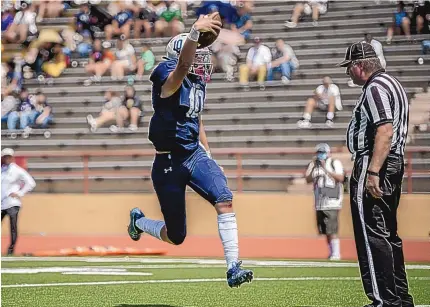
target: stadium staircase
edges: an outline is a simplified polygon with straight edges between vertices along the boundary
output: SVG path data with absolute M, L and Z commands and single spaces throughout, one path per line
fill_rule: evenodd
M 365 33 L 370 33 L 381 42 L 385 41 L 386 28 L 391 21 L 394 5 L 387 1 L 377 5 L 370 1 L 336 1 L 331 3 L 328 13 L 321 17 L 318 28 L 305 20 L 295 29 L 284 29 L 283 22 L 290 17 L 294 4 L 277 1 L 256 1 L 253 36 L 259 36 L 265 44 L 273 48 L 276 38 L 282 38 L 293 47 L 301 64 L 291 83 L 286 86 L 277 81 L 268 83 L 265 91 L 260 91 L 258 85 L 252 82 L 250 92 L 243 92 L 236 82 L 226 82 L 221 73 L 215 73 L 208 89 L 204 118 L 208 137 L 212 148 L 296 148 L 309 149 L 322 140 L 334 147 L 342 147 L 345 142 L 345 132 L 356 100 L 361 92 L 360 88 L 348 88 L 345 70 L 334 66 L 343 59 L 346 47 L 353 42 L 362 40 Z M 14 140 L 7 131 L 2 130 L 3 147 L 9 146 L 23 152 L 38 152 L 41 156 L 28 159 L 28 167 L 38 181 L 37 192 L 82 192 L 83 175 L 75 173 L 83 169 L 83 160 L 78 157 L 43 157 L 43 152 L 49 151 L 116 150 L 151 149 L 151 145 L 147 138 L 148 122 L 152 113 L 150 98 L 150 85 L 147 80 L 135 83 L 135 87 L 144 104 L 144 116 L 140 129 L 134 133 L 113 134 L 106 128 L 101 128 L 95 134 L 89 131 L 85 118 L 87 114 L 97 115 L 101 108 L 104 90 L 110 88 L 121 91 L 126 83 L 113 82 L 109 77 L 104 77 L 100 85 L 83 86 L 88 77 L 82 67 L 88 59 L 73 58 L 81 64 L 76 68 L 69 68 L 50 85 L 42 85 L 36 80 L 26 80 L 25 85 L 34 93 L 40 86 L 48 96 L 48 101 L 54 108 L 56 125 L 50 129 L 51 137 L 46 139 L 43 131 L 34 131 L 27 140 L 19 136 Z M 244 191 L 292 191 L 313 154 L 273 155 L 259 154 L 243 156 L 242 169 L 256 172 L 245 176 L 242 187 Z M 89 162 L 90 171 L 102 171 L 109 170 L 117 174 L 113 176 L 89 176 L 90 192 L 118 192 L 123 191 L 146 192 L 153 191 L 149 176 L 153 157 L 131 155 L 119 157 L 93 157 Z M 396 37 L 392 45 L 383 45 L 389 72 L 400 80 L 405 87 L 410 98 L 420 97 L 428 87 L 430 72 L 430 55 L 422 56 L 419 42 L 427 36 L 416 35 L 412 44 L 401 37 Z M 344 109 L 337 113 L 334 128 L 327 128 L 324 123 L 326 114 L 315 112 L 312 129 L 298 129 L 296 123 L 301 117 L 306 100 L 325 75 L 330 75 L 341 90 Z M 413 182 L 414 192 L 430 192 L 430 171 L 426 174 L 414 175 Z M 39 26 L 49 28 L 64 28 L 72 23 L 73 17 L 45 19 Z M 413 153 L 413 169 L 429 170 L 430 153 Z M 227 170 L 235 170 L 237 162 L 231 155 L 216 155 L 216 159 Z M 163 55 L 168 38 L 149 41 L 159 61 Z M 430 133 L 415 133 L 412 146 L 430 146 Z M 3 57 L 9 56 L 18 50 L 18 45 L 7 45 Z M 230 172 L 228 176 L 233 189 L 237 189 L 237 175 Z M 146 39 L 135 40 L 131 40 L 138 53 Z M 143 171 L 140 175 L 120 175 L 123 170 Z M 242 60 L 251 44 L 245 44 L 241 48 Z M 289 175 L 276 175 L 277 170 L 292 170 Z M 424 58 L 423 66 L 416 63 L 419 56 Z M 264 175 L 261 170 L 275 171 L 272 175 Z M 188 30 L 194 18 L 190 17 L 186 23 Z M 344 152 L 341 156 L 347 162 L 350 155 Z M 428 94 L 421 101 L 429 106 Z M 71 16 L 77 11 L 70 10 L 66 15 Z

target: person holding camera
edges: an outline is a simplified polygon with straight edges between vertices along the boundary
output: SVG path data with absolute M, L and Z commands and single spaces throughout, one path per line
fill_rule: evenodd
M 345 177 L 342 163 L 338 160 L 330 157 L 330 148 L 328 144 L 323 143 L 316 145 L 316 157 L 310 162 L 306 171 L 305 176 L 307 183 L 313 183 L 315 199 L 316 216 L 318 229 L 320 234 L 326 235 L 330 253 L 329 260 L 341 260 L 340 249 L 340 243 L 337 236 L 338 230 L 338 213 L 342 206 L 343 196 L 343 184 Z

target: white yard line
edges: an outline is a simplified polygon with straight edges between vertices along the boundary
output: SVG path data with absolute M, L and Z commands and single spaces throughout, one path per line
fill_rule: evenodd
M 1 261 L 8 262 L 14 262 L 18 261 L 35 262 L 39 261 L 52 262 L 77 262 L 100 263 L 152 263 L 175 264 L 190 264 L 205 265 L 209 266 L 214 265 L 225 265 L 225 261 L 220 259 L 172 258 L 162 258 L 150 257 L 146 258 L 130 257 L 79 257 L 4 257 Z M 292 267 L 333 268 L 358 267 L 358 264 L 354 262 L 327 262 L 305 261 L 291 261 L 269 260 L 243 260 L 244 266 L 269 267 Z M 430 269 L 430 265 L 406 265 L 406 269 Z
M 183 279 L 161 280 L 150 280 L 128 281 L 114 281 L 92 282 L 81 282 L 59 283 L 30 284 L 24 284 L 2 285 L 1 288 L 16 288 L 39 287 L 47 287 L 70 286 L 88 286 L 93 285 L 97 286 L 102 285 L 113 285 L 136 284 L 146 284 L 169 283 L 194 283 L 217 282 L 226 282 L 225 278 L 213 278 L 211 279 Z M 357 281 L 362 280 L 358 277 L 289 277 L 287 278 L 256 278 L 253 280 L 260 281 Z M 430 277 L 412 277 L 408 279 L 421 280 L 430 280 Z

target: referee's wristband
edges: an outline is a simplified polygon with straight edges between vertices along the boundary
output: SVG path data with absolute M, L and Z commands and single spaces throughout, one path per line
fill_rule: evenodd
M 368 170 L 367 169 L 367 174 L 373 176 L 379 177 L 379 173 Z

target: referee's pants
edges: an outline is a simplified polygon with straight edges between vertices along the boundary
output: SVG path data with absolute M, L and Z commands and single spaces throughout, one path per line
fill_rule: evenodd
M 399 307 L 414 307 L 413 298 L 408 292 L 408 284 L 405 269 L 402 242 L 397 232 L 397 219 L 396 215 L 401 195 L 401 188 L 404 171 L 404 164 L 402 156 L 389 155 L 380 173 L 380 186 L 384 194 L 381 199 L 373 198 L 365 188 L 366 174 L 370 161 L 369 155 L 356 158 L 350 181 L 350 200 L 356 246 L 363 286 L 367 296 L 373 303 L 369 306 L 380 307 L 394 306 Z

